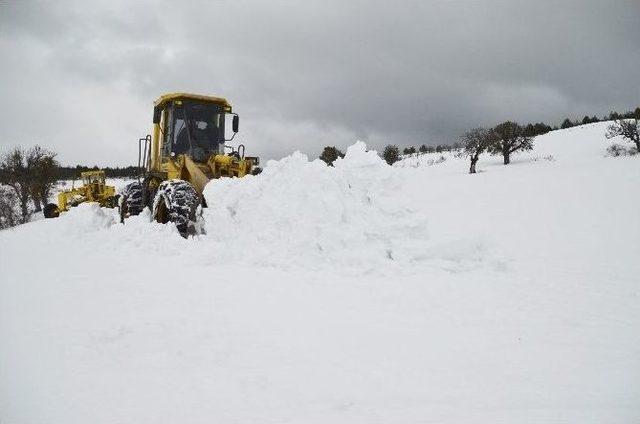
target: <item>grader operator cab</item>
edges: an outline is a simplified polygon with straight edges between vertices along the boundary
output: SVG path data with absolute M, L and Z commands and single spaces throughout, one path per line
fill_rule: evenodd
M 210 180 L 225 177 L 241 177 L 256 172 L 260 160 L 256 157 L 245 157 L 244 146 L 239 145 L 237 150 L 225 144 L 234 138 L 239 126 L 239 118 L 225 98 L 182 93 L 169 93 L 161 96 L 154 104 L 153 119 L 153 134 L 139 139 L 138 166 L 144 170 L 142 177 L 124 188 L 119 199 L 121 223 L 129 216 L 139 214 L 146 207 L 150 208 L 153 219 L 161 223 L 173 222 L 184 237 L 195 233 L 196 214 L 198 206 L 206 206 L 202 194 L 204 187 Z M 231 137 L 226 138 L 226 126 L 231 121 Z

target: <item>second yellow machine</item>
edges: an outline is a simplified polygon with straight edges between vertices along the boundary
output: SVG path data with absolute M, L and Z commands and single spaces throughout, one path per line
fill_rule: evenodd
M 225 98 L 183 93 L 169 93 L 161 96 L 154 104 L 153 121 L 153 134 L 139 140 L 138 166 L 144 169 L 143 175 L 138 181 L 128 184 L 122 191 L 119 200 L 120 215 L 122 223 L 129 216 L 139 214 L 146 207 L 150 208 L 153 219 L 162 223 L 173 222 L 184 237 L 195 233 L 195 225 L 198 206 L 206 206 L 202 193 L 205 185 L 212 179 L 224 177 L 239 177 L 258 172 L 259 159 L 255 157 L 245 157 L 243 144 L 236 149 L 225 144 L 234 138 L 239 126 L 239 118 Z M 230 121 L 232 128 L 231 138 L 226 138 L 226 124 Z

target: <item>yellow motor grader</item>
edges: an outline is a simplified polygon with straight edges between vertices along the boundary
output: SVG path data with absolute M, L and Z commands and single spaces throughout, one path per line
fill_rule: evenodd
M 153 134 L 139 139 L 138 152 L 138 165 L 143 171 L 141 178 L 125 187 L 120 194 L 119 205 L 121 223 L 129 216 L 140 214 L 145 207 L 150 207 L 152 219 L 161 223 L 173 222 L 183 237 L 195 233 L 196 212 L 199 206 L 207 207 L 201 192 L 210 180 L 225 177 L 239 177 L 258 172 L 259 157 L 245 157 L 244 146 L 240 144 L 236 150 L 225 143 L 234 138 L 239 126 L 239 118 L 225 98 L 183 93 L 171 93 L 160 96 L 154 103 L 153 120 Z M 225 130 L 229 120 L 231 124 L 232 134 L 227 140 Z
M 107 185 L 105 179 L 105 172 L 102 170 L 95 170 L 91 171 L 86 171 L 81 173 L 80 178 L 82 182 L 82 186 L 76 187 L 74 182 L 71 189 L 62 191 L 58 195 L 58 204 L 52 203 L 47 204 L 43 211 L 45 218 L 51 218 L 58 217 L 60 213 L 69 210 L 69 208 L 77 206 L 81 203 L 88 202 L 98 202 L 101 206 L 112 208 L 116 206 L 116 192 L 115 187 Z

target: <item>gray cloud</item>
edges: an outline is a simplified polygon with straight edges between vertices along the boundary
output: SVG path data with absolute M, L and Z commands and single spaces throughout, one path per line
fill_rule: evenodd
M 626 109 L 640 105 L 640 85 L 636 84 L 640 60 L 640 4 L 635 1 L 432 1 L 380 2 L 376 1 L 268 2 L 238 0 L 214 2 L 17 2 L 0 4 L 0 48 L 4 65 L 0 82 L 0 146 L 39 143 L 57 150 L 65 163 L 127 164 L 135 160 L 137 138 L 150 130 L 151 102 L 164 91 L 191 91 L 227 96 L 242 117 L 240 140 L 252 151 L 267 157 L 278 157 L 296 149 L 316 156 L 326 143 L 344 147 L 360 137 L 376 148 L 390 142 L 403 145 L 454 141 L 461 131 L 473 125 L 491 125 L 506 119 L 557 123 L 563 116 L 602 114 L 614 109 Z

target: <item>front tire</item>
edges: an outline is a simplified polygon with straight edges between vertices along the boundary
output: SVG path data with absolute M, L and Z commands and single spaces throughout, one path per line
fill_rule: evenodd
M 144 197 L 144 186 L 139 182 L 135 181 L 125 186 L 120 195 L 118 202 L 121 222 L 124 222 L 125 218 L 133 215 L 137 215 L 141 213 L 145 206 Z
M 173 222 L 181 235 L 186 238 L 190 235 L 196 234 L 196 214 L 197 208 L 200 202 L 198 194 L 191 184 L 183 180 L 174 179 L 162 182 L 158 188 L 154 201 L 152 215 L 155 221 L 165 224 L 169 222 Z

